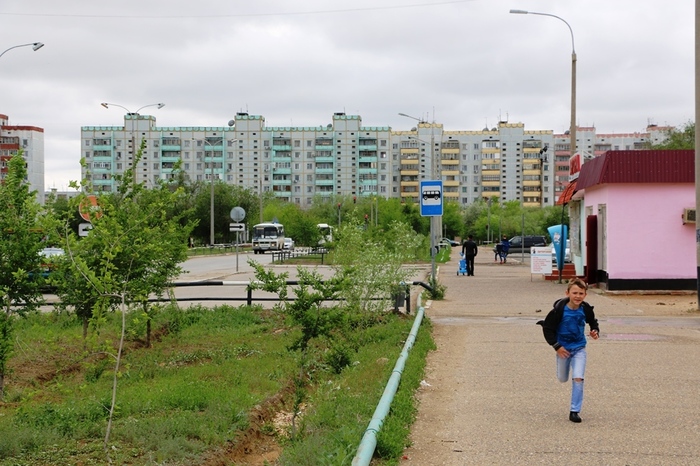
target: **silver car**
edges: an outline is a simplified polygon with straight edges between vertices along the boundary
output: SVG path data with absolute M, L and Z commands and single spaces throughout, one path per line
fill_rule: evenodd
M 570 240 L 567 239 L 565 250 L 564 262 L 571 262 L 570 244 Z M 554 243 L 550 243 L 549 246 L 552 250 L 552 261 L 556 263 L 556 255 L 557 251 L 556 251 Z M 558 247 L 562 247 L 559 244 Z

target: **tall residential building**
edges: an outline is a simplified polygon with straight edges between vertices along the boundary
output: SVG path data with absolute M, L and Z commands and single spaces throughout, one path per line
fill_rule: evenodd
M 8 116 L 0 114 L 0 179 L 4 180 L 7 173 L 7 161 L 21 150 L 26 163 L 27 171 L 27 179 L 31 190 L 37 191 L 37 199 L 39 203 L 44 204 L 44 129 L 33 126 L 18 126 L 10 125 Z
M 558 195 L 568 182 L 569 135 L 554 134 L 552 130 L 526 130 L 523 123 L 499 122 L 498 126 L 477 131 L 448 131 L 439 123 L 420 122 L 411 130 L 393 130 L 389 126 L 371 127 L 363 126 L 360 116 L 336 112 L 327 126 L 295 127 L 267 127 L 263 116 L 237 113 L 230 127 L 157 127 L 155 117 L 131 113 L 124 116 L 124 126 L 81 127 L 81 150 L 87 164 L 83 169 L 83 178 L 91 179 L 96 191 L 114 191 L 114 177 L 132 166 L 135 150 L 145 141 L 143 157 L 135 171 L 136 181 L 149 184 L 172 177 L 176 161 L 191 180 L 219 179 L 229 184 L 270 193 L 286 201 L 308 207 L 315 196 L 328 197 L 339 195 L 392 197 L 417 202 L 421 180 L 442 179 L 445 200 L 468 204 L 480 199 L 517 200 L 528 206 L 554 206 Z M 577 149 L 597 156 L 602 146 L 641 148 L 647 141 L 658 142 L 664 131 L 650 127 L 647 133 L 596 135 L 595 128 L 578 128 Z

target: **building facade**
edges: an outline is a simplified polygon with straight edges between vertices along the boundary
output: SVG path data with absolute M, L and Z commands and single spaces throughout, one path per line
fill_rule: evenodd
M 42 205 L 44 201 L 44 129 L 33 126 L 17 126 L 9 125 L 9 116 L 0 114 L 0 179 L 4 180 L 8 170 L 7 161 L 21 150 L 26 163 L 27 171 L 27 181 L 30 186 L 30 190 L 37 191 L 37 199 Z
M 154 116 L 130 113 L 125 115 L 123 126 L 86 126 L 81 129 L 81 156 L 87 161 L 81 176 L 91 181 L 96 191 L 115 191 L 115 176 L 132 167 L 134 154 L 144 140 L 145 146 L 143 156 L 135 170 L 136 181 L 149 185 L 173 177 L 176 163 L 181 161 L 181 168 L 190 180 L 218 180 L 258 192 L 271 192 L 279 198 L 303 206 L 309 206 L 315 197 L 345 196 L 398 198 L 417 202 L 421 180 L 442 180 L 445 200 L 468 204 L 482 199 L 517 200 L 526 206 L 552 206 L 568 181 L 569 138 L 549 130 L 526 130 L 523 123 L 499 122 L 497 127 L 475 131 L 446 131 L 440 123 L 420 122 L 411 130 L 395 130 L 387 126 L 377 127 L 362 126 L 361 116 L 335 112 L 329 125 L 310 127 L 268 127 L 263 116 L 239 112 L 227 127 L 158 127 Z M 652 137 L 649 132 L 620 135 L 596 135 L 595 128 L 579 128 L 577 149 L 593 154 L 602 153 L 601 144 L 640 148 Z M 660 128 L 654 137 L 664 134 Z

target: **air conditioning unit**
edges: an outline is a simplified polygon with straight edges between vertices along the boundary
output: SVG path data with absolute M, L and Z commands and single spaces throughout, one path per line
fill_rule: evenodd
M 687 208 L 683 210 L 682 221 L 683 224 L 692 223 L 696 223 L 696 209 L 692 208 Z

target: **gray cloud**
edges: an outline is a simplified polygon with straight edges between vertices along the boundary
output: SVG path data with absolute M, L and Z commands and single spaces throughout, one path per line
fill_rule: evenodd
M 670 2 L 663 5 L 649 0 L 531 0 L 415 1 L 416 7 L 398 0 L 312 1 L 259 0 L 255 2 L 201 0 L 195 3 L 178 0 L 125 1 L 107 4 L 74 0 L 5 0 L 0 8 L 0 48 L 41 40 L 47 45 L 36 53 L 27 48 L 10 51 L 0 59 L 0 113 L 9 115 L 11 124 L 42 126 L 45 130 L 46 186 L 64 189 L 70 179 L 79 179 L 80 127 L 86 125 L 120 125 L 123 109 L 99 107 L 101 101 L 116 103 L 133 110 L 150 103 L 165 102 L 163 110 L 150 109 L 160 126 L 223 126 L 238 110 L 264 115 L 269 126 L 309 126 L 329 124 L 333 111 L 361 114 L 365 125 L 385 125 L 408 130 L 414 122 L 397 115 L 402 112 L 444 123 L 446 129 L 479 129 L 503 119 L 525 123 L 527 129 L 567 130 L 569 121 L 571 41 L 567 26 L 554 18 L 508 14 L 511 7 L 549 13 L 565 18 L 574 31 L 578 63 L 577 119 L 580 125 L 595 125 L 600 132 L 641 132 L 648 123 L 679 125 L 694 118 L 694 14 L 692 2 Z

